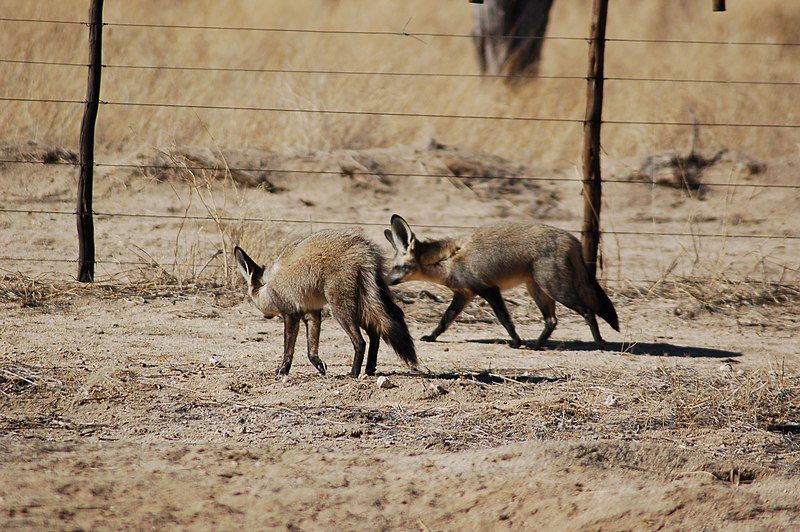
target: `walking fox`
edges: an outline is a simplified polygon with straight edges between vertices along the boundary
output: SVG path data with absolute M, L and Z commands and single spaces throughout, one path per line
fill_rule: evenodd
M 380 337 L 388 342 L 403 361 L 410 366 L 417 366 L 417 357 L 414 344 L 407 327 L 402 309 L 395 304 L 384 278 L 383 258 L 377 245 L 354 230 L 328 230 L 315 233 L 290 245 L 273 261 L 262 267 L 257 264 L 237 245 L 233 252 L 240 271 L 249 284 L 249 294 L 257 309 L 269 318 L 280 315 L 284 318 L 284 352 L 282 361 L 276 372 L 279 376 L 288 374 L 291 366 L 300 320 L 305 322 L 307 334 L 308 359 L 323 376 L 328 368 L 318 355 L 321 318 L 321 310 L 327 302 L 330 306 L 331 314 L 345 331 L 353 343 L 354 357 L 350 375 L 358 377 L 362 366 L 366 344 L 359 329 L 364 328 L 370 341 L 365 372 L 369 375 L 375 374 Z
M 600 334 L 595 315 L 599 316 L 619 332 L 618 318 L 612 302 L 586 268 L 578 240 L 567 231 L 541 224 L 508 223 L 482 227 L 463 238 L 419 241 L 404 218 L 396 214 L 391 217 L 391 230 L 386 230 L 385 235 L 395 250 L 395 262 L 387 280 L 391 285 L 414 280 L 432 282 L 446 286 L 453 291 L 454 297 L 437 326 L 430 335 L 421 338 L 426 341 L 435 341 L 449 326 L 475 296 L 479 295 L 489 302 L 495 314 L 512 339 L 512 347 L 519 347 L 522 342 L 515 329 L 501 295 L 501 290 L 524 284 L 544 316 L 544 329 L 534 344 L 534 349 L 539 349 L 556 327 L 555 301 L 559 302 L 582 315 L 590 328 L 594 339 L 601 349 L 605 349 L 605 343 Z

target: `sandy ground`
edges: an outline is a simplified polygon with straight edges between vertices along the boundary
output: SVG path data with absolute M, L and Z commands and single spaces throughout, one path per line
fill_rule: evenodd
M 75 228 L 73 207 L 76 169 L 57 165 L 0 166 L 2 267 L 0 327 L 0 521 L 5 529 L 399 529 L 403 530 L 656 529 L 796 529 L 800 524 L 800 372 L 797 240 L 699 235 L 800 235 L 798 190 L 749 186 L 755 184 L 793 184 L 800 157 L 769 161 L 755 172 L 745 157 L 733 154 L 705 172 L 703 181 L 741 186 L 706 188 L 701 199 L 680 189 L 647 184 L 609 183 L 604 190 L 604 282 L 620 317 L 622 334 L 600 324 L 611 349 L 598 352 L 582 319 L 561 306 L 559 326 L 544 350 L 512 349 L 487 305 L 476 301 L 437 343 L 418 342 L 420 371 L 410 370 L 383 346 L 377 368 L 395 387 L 378 389 L 375 378 L 345 378 L 353 356 L 348 339 L 331 319 L 324 320 L 320 352 L 330 375 L 321 378 L 305 358 L 303 332 L 289 378 L 274 379 L 282 344 L 282 322 L 262 319 L 244 296 L 243 282 L 226 287 L 217 250 L 238 241 L 263 257 L 283 237 L 345 222 L 358 223 L 390 253 L 382 234 L 392 212 L 403 214 L 421 237 L 468 231 L 460 227 L 506 219 L 542 221 L 571 229 L 579 229 L 580 195 L 573 175 L 522 168 L 486 156 L 423 148 L 282 158 L 274 154 L 226 153 L 230 166 L 299 168 L 331 174 L 250 173 L 240 177 L 270 182 L 255 188 L 218 179 L 206 187 L 207 172 L 152 177 L 124 167 L 99 169 L 94 208 L 99 213 L 172 214 L 174 219 L 97 215 L 98 279 L 92 286 L 74 284 Z M 396 290 L 415 338 L 431 331 L 448 302 L 446 289 L 412 282 Z M 545 181 L 467 181 L 413 177 L 419 173 L 456 172 L 463 168 L 545 176 Z M 519 332 L 526 340 L 536 338 L 542 325 L 537 309 L 522 290 L 506 294 Z M 606 164 L 606 178 L 626 181 L 642 161 L 613 161 Z M 119 155 L 119 162 L 148 161 L 149 154 Z M 286 220 L 272 225 L 247 221 L 265 218 Z M 220 215 L 216 223 L 190 216 Z M 669 238 L 641 233 L 672 232 Z

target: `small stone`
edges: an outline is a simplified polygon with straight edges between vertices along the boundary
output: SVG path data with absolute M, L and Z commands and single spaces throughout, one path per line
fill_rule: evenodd
M 382 376 L 377 379 L 376 383 L 378 388 L 381 389 L 387 389 L 396 387 L 396 385 L 390 381 L 387 377 L 383 376 Z
M 604 404 L 608 407 L 613 407 L 617 405 L 618 401 L 616 397 L 612 394 L 608 394 L 606 398 L 605 399 Z
M 724 364 L 723 364 L 719 367 L 719 371 L 723 373 L 729 373 L 732 371 L 732 367 L 730 364 L 726 363 Z

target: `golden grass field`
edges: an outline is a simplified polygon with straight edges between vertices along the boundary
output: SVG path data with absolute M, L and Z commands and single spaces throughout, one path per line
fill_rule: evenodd
M 101 106 L 97 132 L 97 149 L 105 154 L 148 146 L 192 145 L 267 148 L 285 152 L 408 145 L 433 137 L 444 143 L 480 149 L 524 163 L 566 168 L 580 164 L 581 123 L 413 117 L 397 117 L 117 106 L 128 102 L 269 108 L 482 116 L 583 119 L 587 84 L 581 79 L 544 79 L 511 87 L 500 81 L 466 77 L 406 76 L 153 70 L 120 68 L 125 65 L 442 74 L 477 74 L 471 39 L 471 8 L 466 0 L 427 0 L 356 2 L 328 0 L 249 2 L 150 2 L 137 0 L 105 4 L 104 73 L 101 99 L 116 104 Z M 790 43 L 796 46 L 759 46 L 608 42 L 606 58 L 606 77 L 798 82 L 800 11 L 780 0 L 740 0 L 723 13 L 713 13 L 709 2 L 686 0 L 614 0 L 609 9 L 608 38 Z M 795 86 L 618 81 L 606 82 L 605 120 L 690 122 L 692 110 L 700 123 L 800 124 Z M 85 26 L 3 22 L 0 38 L 5 59 L 85 63 L 89 54 Z M 77 146 L 82 105 L 3 102 L 0 110 L 6 141 L 35 140 L 70 147 Z M 85 67 L 2 64 L 3 97 L 83 100 L 86 89 Z M 646 125 L 606 125 L 602 143 L 607 154 L 615 158 L 689 146 L 690 127 Z M 797 150 L 797 129 L 708 127 L 700 130 L 701 146 L 713 149 L 731 147 L 761 157 Z M 552 40 L 545 43 L 542 76 L 586 76 L 587 45 L 583 40 Z M 21 2 L 3 0 L 0 9 L 4 16 L 78 21 L 87 19 L 89 1 Z M 559 0 L 553 8 L 548 36 L 582 38 L 589 34 L 589 0 Z M 124 27 L 135 23 L 150 24 L 420 33 L 440 33 L 459 37 L 333 34 Z

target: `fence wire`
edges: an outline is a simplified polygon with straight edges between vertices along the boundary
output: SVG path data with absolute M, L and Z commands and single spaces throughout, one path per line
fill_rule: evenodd
M 368 227 L 388 227 L 388 222 L 369 222 L 348 220 L 295 218 L 272 218 L 231 216 L 219 215 L 157 214 L 92 211 L 95 217 L 157 219 L 220 222 L 231 222 L 273 224 L 301 224 Z M 734 238 L 742 239 L 783 240 L 800 240 L 800 236 L 793 235 L 788 232 L 781 234 L 754 234 L 721 232 L 715 233 L 689 232 L 666 232 L 619 230 L 602 230 L 605 235 L 617 235 L 661 237 Z M 0 208 L 0 213 L 43 215 L 76 216 L 76 212 L 70 211 Z M 415 226 L 431 229 L 466 230 L 474 230 L 480 226 L 474 225 L 433 224 L 416 223 Z M 567 231 L 578 234 L 581 230 L 572 228 Z
M 392 36 L 421 38 L 426 37 L 437 37 L 473 40 L 474 35 L 466 33 L 429 32 L 411 32 L 406 26 L 400 30 L 367 30 L 269 27 L 177 24 L 120 22 L 103 22 L 103 27 L 165 29 L 212 31 L 286 33 L 303 33 L 329 35 L 360 36 Z M 752 41 L 722 40 L 676 39 L 635 38 L 625 37 L 606 37 L 605 41 L 615 43 L 656 44 L 721 45 L 730 46 L 799 47 L 800 42 Z M 498 35 L 498 38 L 511 40 L 578 41 L 590 42 L 592 38 L 585 36 Z M 88 21 L 0 17 L 0 21 L 29 23 L 90 26 Z
M 342 170 L 309 170 L 272 167 L 185 165 L 120 163 L 95 162 L 95 168 L 129 169 L 143 171 L 177 171 L 240 172 L 270 174 L 325 175 L 342 176 Z M 437 179 L 475 179 L 556 183 L 560 182 L 578 184 L 584 183 L 579 178 L 520 175 L 480 174 L 424 173 L 405 172 L 401 173 L 391 172 L 348 171 L 347 175 L 368 177 L 378 175 L 382 177 L 404 178 L 413 177 Z M 702 181 L 698 186 L 706 187 L 800 190 L 800 184 L 751 183 Z M 78 162 L 17 159 L 0 159 L 0 164 L 81 166 Z M 645 180 L 604 178 L 602 183 L 644 186 L 662 186 L 657 183 Z
M 512 75 L 481 73 L 381 71 L 373 70 L 292 69 L 284 68 L 258 68 L 182 65 L 171 65 L 123 64 L 105 63 L 101 66 L 105 69 L 135 70 L 184 71 L 206 73 L 237 73 L 270 74 L 362 76 L 371 77 L 399 77 L 489 79 L 568 80 L 587 81 L 586 75 L 565 75 L 519 74 Z M 764 86 L 800 86 L 800 81 L 782 80 L 713 79 L 693 78 L 670 78 L 623 76 L 604 76 L 604 81 L 642 82 L 688 84 L 708 84 Z M 0 58 L 0 63 L 26 65 L 49 66 L 90 67 L 87 63 L 66 62 L 38 60 L 27 60 Z

